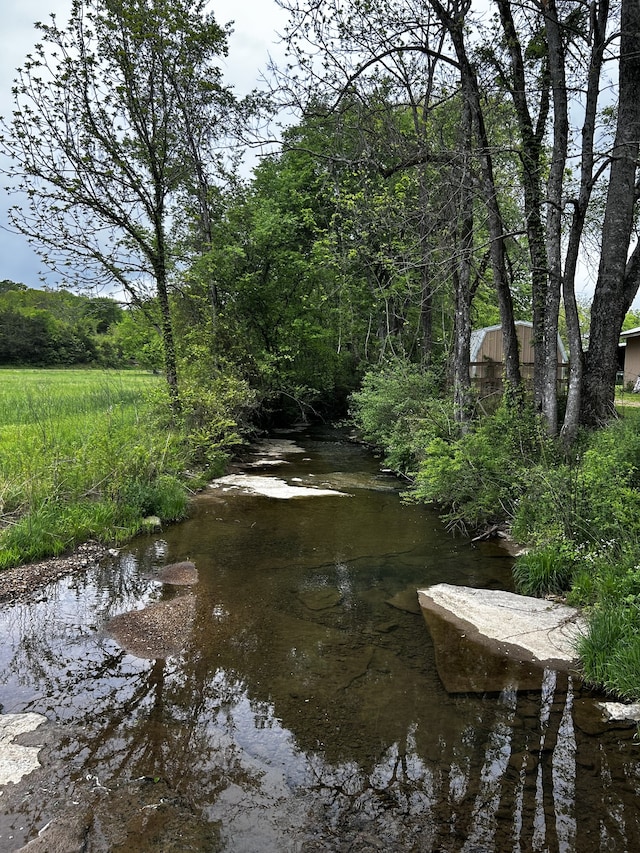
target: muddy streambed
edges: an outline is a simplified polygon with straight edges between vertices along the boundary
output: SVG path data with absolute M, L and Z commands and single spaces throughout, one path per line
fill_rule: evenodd
M 378 470 L 378 462 L 339 433 L 327 431 L 283 436 L 263 447 L 246 474 L 280 480 L 276 495 L 251 492 L 238 477 L 201 494 L 186 522 L 134 541 L 118 554 L 81 574 L 62 578 L 23 602 L 0 607 L 0 702 L 2 714 L 38 713 L 47 721 L 17 741 L 40 746 L 40 767 L 16 784 L 5 785 L 0 800 L 0 851 L 32 850 L 141 851 L 228 851 L 234 853 L 352 851 L 629 851 L 639 849 L 640 751 L 631 728 L 608 730 L 593 716 L 593 699 L 569 679 L 546 673 L 540 691 L 446 694 L 436 671 L 430 637 L 417 606 L 416 589 L 440 582 L 510 589 L 510 560 L 500 549 L 451 538 L 427 508 L 401 504 L 399 482 Z M 180 561 L 193 562 L 198 574 L 182 583 L 161 582 L 161 567 Z M 326 493 L 291 497 L 289 487 L 322 489 Z M 132 620 L 113 619 L 134 610 Z

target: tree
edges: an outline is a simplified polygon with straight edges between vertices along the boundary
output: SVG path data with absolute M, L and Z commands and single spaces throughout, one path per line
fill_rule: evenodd
M 279 0 L 293 14 L 288 39 L 291 52 L 306 74 L 301 81 L 289 78 L 289 90 L 297 102 L 313 109 L 321 91 L 340 116 L 348 103 L 357 102 L 366 128 L 360 158 L 388 177 L 402 172 L 411 173 L 418 187 L 418 210 L 412 213 L 420 227 L 410 232 L 421 253 L 415 268 L 420 271 L 421 285 L 418 296 L 425 341 L 431 342 L 431 316 L 434 294 L 447 288 L 455 305 L 454 380 L 458 416 L 462 421 L 469 417 L 469 343 L 471 331 L 471 304 L 484 269 L 489 266 L 498 301 L 505 342 L 507 384 L 515 391 L 521 382 L 504 216 L 500 198 L 503 193 L 483 102 L 497 103 L 485 94 L 472 59 L 465 20 L 470 4 L 388 0 L 380 5 L 358 0 L 347 7 L 338 0 L 315 3 Z M 397 133 L 402 113 L 412 117 L 411 132 Z M 441 117 L 455 114 L 456 133 L 447 133 Z M 447 197 L 446 205 L 433 203 L 439 194 Z M 448 250 L 441 251 L 443 237 L 449 240 Z M 398 229 L 389 244 L 398 246 Z
M 429 58 L 410 67 L 413 90 L 450 98 L 455 86 L 472 118 L 475 199 L 482 198 L 491 271 L 503 325 L 507 383 L 513 388 L 519 383 L 517 348 L 513 326 L 513 278 L 509 271 L 511 242 L 526 240 L 532 301 L 529 308 L 534 324 L 537 347 L 534 383 L 536 400 L 552 435 L 560 429 L 567 445 L 574 440 L 579 424 L 599 425 L 614 414 L 615 355 L 621 324 L 640 283 L 640 244 L 636 239 L 636 219 L 640 191 L 637 175 L 640 132 L 640 13 L 636 0 L 622 0 L 621 5 L 599 0 L 589 5 L 569 0 L 542 0 L 529 5 L 497 0 L 498 15 L 491 24 L 475 15 L 472 0 L 389 0 L 376 4 L 355 0 L 347 7 L 338 0 L 278 0 L 292 15 L 289 40 L 308 88 L 330 92 L 339 100 L 347 93 L 364 101 L 376 69 L 396 80 L 403 79 L 405 57 Z M 598 240 L 600 258 L 587 352 L 583 350 L 575 280 L 587 239 Z M 556 346 L 562 300 L 571 350 L 571 375 L 564 423 L 559 423 Z M 496 170 L 510 160 L 515 188 L 505 195 Z M 510 113 L 502 111 L 503 125 L 495 121 L 495 106 L 506 91 L 510 99 Z M 520 195 L 520 213 L 507 224 L 507 206 Z M 421 121 L 433 127 L 436 110 L 424 109 Z M 612 76 L 617 84 L 604 79 L 608 63 L 615 64 Z M 303 87 L 294 79 L 289 89 L 300 96 Z M 464 291 L 458 291 L 457 306 L 466 309 Z M 423 147 L 414 162 L 423 162 L 430 150 Z M 468 328 L 461 313 L 457 334 Z M 466 348 L 462 340 L 458 347 L 460 361 Z
M 226 53 L 226 33 L 205 10 L 205 0 L 73 0 L 70 20 L 63 30 L 52 15 L 50 24 L 36 24 L 42 39 L 19 71 L 13 90 L 15 109 L 11 123 L 4 122 L 0 149 L 12 159 L 13 190 L 27 200 L 12 207 L 12 223 L 34 243 L 47 265 L 78 284 L 120 286 L 135 304 L 143 305 L 150 292 L 158 298 L 165 370 L 174 411 L 180 411 L 175 347 L 170 302 L 171 281 L 178 263 L 169 236 L 179 197 L 197 184 L 201 211 L 214 166 L 205 142 L 225 135 L 224 115 L 234 101 L 222 86 L 218 59 Z
M 622 323 L 640 284 L 640 244 L 636 241 L 632 253 L 630 248 L 636 236 L 635 228 L 640 190 L 638 175 L 638 158 L 640 143 L 640 99 L 637 94 L 640 84 L 640 7 L 635 0 L 622 0 L 620 18 L 619 89 L 615 140 L 610 155 L 610 170 L 602 231 L 599 269 L 592 309 L 588 351 L 585 356 L 585 369 L 581 413 L 582 421 L 591 425 L 602 424 L 614 414 L 615 382 L 617 366 L 616 355 Z
M 550 1 L 519 10 L 517 22 L 510 0 L 498 0 L 506 62 L 502 64 L 495 50 L 485 50 L 511 97 L 518 120 L 522 176 L 533 285 L 533 315 L 538 351 L 536 361 L 536 396 L 551 434 L 559 429 L 555 353 L 560 301 L 562 296 L 571 357 L 568 397 L 561 433 L 567 445 L 574 440 L 579 424 L 598 425 L 613 416 L 617 349 L 622 320 L 638 288 L 638 253 L 632 250 L 638 193 L 636 182 L 640 110 L 636 94 L 640 76 L 640 14 L 635 3 L 625 1 L 614 7 L 606 0 L 587 5 Z M 576 296 L 576 276 L 588 221 L 599 232 L 600 262 L 592 309 L 588 352 L 583 351 L 579 306 Z M 603 105 L 611 97 L 602 75 L 619 43 L 615 141 L 609 150 L 606 123 L 602 121 Z M 602 203 L 596 188 L 605 178 L 607 183 Z M 581 116 L 581 125 L 571 126 L 575 116 Z M 573 137 L 581 139 L 580 146 L 573 148 Z

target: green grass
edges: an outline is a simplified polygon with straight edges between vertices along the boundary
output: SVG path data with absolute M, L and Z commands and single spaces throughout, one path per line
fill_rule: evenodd
M 143 516 L 155 514 L 167 519 L 183 515 L 186 504 L 185 491 L 176 478 L 184 463 L 181 441 L 174 431 L 156 427 L 150 395 L 164 393 L 164 379 L 139 371 L 0 369 L 0 568 L 62 552 L 88 537 L 120 542 L 139 530 Z
M 625 606 L 620 602 L 609 602 L 596 607 L 590 615 L 587 633 L 581 638 L 578 648 L 585 676 L 589 683 L 601 688 L 621 698 L 633 701 L 638 699 L 640 680 L 640 633 L 639 612 L 637 604 Z

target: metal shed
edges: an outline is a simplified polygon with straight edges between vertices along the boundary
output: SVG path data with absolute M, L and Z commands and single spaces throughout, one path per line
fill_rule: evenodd
M 470 376 L 474 384 L 479 385 L 482 396 L 502 390 L 502 377 L 504 362 L 502 330 L 501 324 L 474 330 L 471 335 L 470 368 Z M 528 321 L 516 321 L 515 325 L 519 344 L 521 372 L 524 382 L 528 384 L 533 382 L 534 361 L 533 324 Z M 557 357 L 557 377 L 559 382 L 565 381 L 568 363 L 567 353 L 560 337 L 558 334 Z

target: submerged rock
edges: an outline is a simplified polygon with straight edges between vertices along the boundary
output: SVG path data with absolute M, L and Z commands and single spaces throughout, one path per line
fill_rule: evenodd
M 156 579 L 166 584 L 175 585 L 192 585 L 198 583 L 198 573 L 195 564 L 190 561 L 183 561 L 162 567 L 158 573 Z
M 275 439 L 265 439 L 255 445 L 254 450 L 259 455 L 271 458 L 279 458 L 288 454 L 299 454 L 304 452 L 304 449 L 298 445 L 291 439 Z
M 17 853 L 84 853 L 89 850 L 99 853 L 128 853 L 134 849 L 137 853 L 184 853 L 188 851 L 205 851 L 215 853 L 223 849 L 218 823 L 207 819 L 187 798 L 181 796 L 167 780 L 159 777 L 139 777 L 117 788 L 103 787 L 87 796 L 85 802 L 69 805 L 49 823 L 41 829 L 38 836 L 21 849 Z
M 195 615 L 195 598 L 190 595 L 184 595 L 169 601 L 156 603 L 142 609 L 121 614 L 111 619 L 105 626 L 106 633 L 128 652 L 137 657 L 145 659 L 166 658 L 179 653 L 187 643 Z
M 540 689 L 545 668 L 568 673 L 577 667 L 576 643 L 584 627 L 577 610 L 569 606 L 498 590 L 478 589 L 442 584 L 418 591 L 418 599 L 434 642 L 437 669 L 443 683 L 448 692 L 498 691 L 508 686 L 524 689 Z
M 338 589 L 329 587 L 324 587 L 316 589 L 303 590 L 298 593 L 299 598 L 307 608 L 317 611 L 333 608 L 341 602 L 342 598 L 342 594 Z
M 415 587 L 412 586 L 396 593 L 393 597 L 386 599 L 386 603 L 393 608 L 406 612 L 417 614 L 421 612 L 420 604 L 416 596 Z

